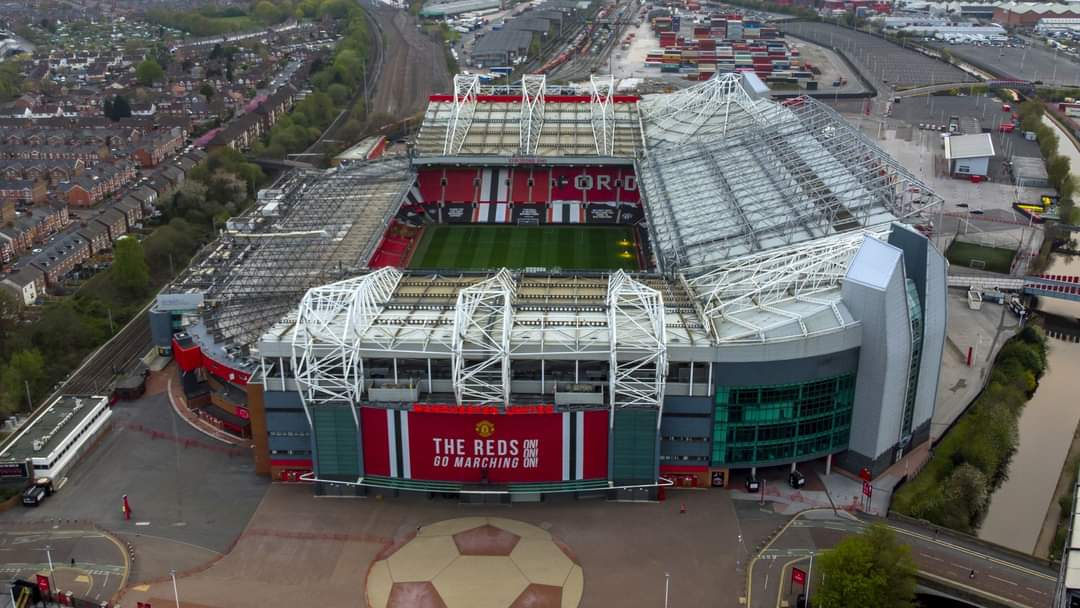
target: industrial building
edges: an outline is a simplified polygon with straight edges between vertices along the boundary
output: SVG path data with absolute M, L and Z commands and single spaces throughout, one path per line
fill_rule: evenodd
M 723 485 L 732 471 L 826 459 L 848 469 L 880 472 L 929 435 L 944 344 L 946 260 L 920 229 L 940 210 L 942 200 L 826 105 L 807 98 L 773 102 L 753 75 L 726 74 L 674 93 L 646 96 L 616 95 L 612 78 L 594 78 L 586 90 L 548 86 L 543 76 L 526 76 L 517 86 L 490 89 L 468 74 L 455 77 L 453 93 L 433 96 L 408 157 L 383 158 L 323 172 L 295 172 L 264 196 L 258 210 L 241 218 L 159 298 L 150 318 L 157 345 L 172 350 L 188 379 L 208 378 L 242 389 L 259 471 L 282 481 L 313 481 L 317 493 L 355 495 L 377 488 L 532 500 L 549 492 L 600 493 L 616 497 L 651 496 L 660 485 Z M 505 267 L 414 270 L 409 263 L 430 230 L 589 224 L 597 230 L 631 230 L 622 255 L 640 260 L 635 269 L 595 271 L 541 264 L 528 256 Z

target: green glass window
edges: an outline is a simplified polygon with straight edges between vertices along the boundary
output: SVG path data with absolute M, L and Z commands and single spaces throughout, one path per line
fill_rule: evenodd
M 854 396 L 855 374 L 848 374 L 796 384 L 759 386 L 719 387 L 716 394 L 712 459 L 713 466 L 755 466 L 796 459 L 812 458 L 847 449 Z

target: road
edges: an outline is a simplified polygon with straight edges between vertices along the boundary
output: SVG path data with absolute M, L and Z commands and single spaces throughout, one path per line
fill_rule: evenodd
M 49 575 L 54 589 L 72 592 L 75 596 L 96 602 L 110 599 L 127 581 L 129 563 L 126 548 L 114 539 L 97 530 L 70 528 L 55 530 L 51 526 L 26 529 L 0 529 L 0 576 L 6 580 L 19 579 L 34 582 L 36 573 Z M 51 556 L 52 570 L 49 562 Z
M 960 535 L 940 533 L 913 525 L 888 520 L 887 524 L 896 532 L 899 541 L 912 547 L 911 554 L 920 572 L 920 576 L 945 584 L 990 602 L 1035 608 L 1045 607 L 1053 596 L 1057 573 L 1034 558 L 1024 559 L 1013 553 Z M 747 606 L 761 608 L 779 606 L 784 599 L 792 603 L 800 589 L 796 585 L 793 594 L 789 581 L 792 567 L 809 570 L 810 555 L 830 548 L 849 535 L 859 533 L 871 522 L 884 520 L 862 516 L 856 518 L 843 512 L 836 514 L 830 510 L 817 510 L 800 513 L 761 551 L 751 564 L 749 571 L 750 594 Z M 814 584 L 819 580 L 815 575 Z

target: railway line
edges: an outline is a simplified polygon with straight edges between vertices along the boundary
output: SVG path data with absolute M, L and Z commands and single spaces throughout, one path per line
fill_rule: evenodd
M 149 304 L 126 325 L 116 335 L 88 357 L 82 365 L 59 387 L 58 392 L 62 394 L 110 394 L 114 379 L 134 371 L 139 362 L 153 346 L 148 317 Z

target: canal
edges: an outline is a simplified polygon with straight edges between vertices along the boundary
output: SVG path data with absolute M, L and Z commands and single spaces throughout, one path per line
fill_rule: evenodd
M 1036 307 L 1044 312 L 1055 330 L 1049 339 L 1048 371 L 1043 377 L 1032 399 L 1027 403 L 1019 421 L 1019 446 L 1011 461 L 1007 479 L 992 495 L 987 515 L 979 531 L 980 538 L 1028 553 L 1033 552 L 1080 417 L 1080 344 L 1061 338 L 1061 334 L 1080 335 L 1080 303 L 1042 297 Z M 1059 152 L 1069 158 L 1074 175 L 1080 174 L 1080 152 L 1057 124 L 1044 116 L 1043 122 L 1054 129 L 1059 139 Z M 1080 275 L 1080 258 L 1054 254 L 1047 274 Z
M 1060 336 L 1080 335 L 1080 303 L 1044 298 L 1037 303 L 1038 310 L 1046 313 L 1051 336 L 1048 340 L 1049 350 L 1049 367 L 1033 397 L 1025 407 L 1019 421 L 1019 446 L 1010 463 L 1008 478 L 991 497 L 988 513 L 978 534 L 980 538 L 1028 553 L 1033 552 L 1048 508 L 1080 418 L 1080 345 Z M 1047 273 L 1080 275 L 1080 259 L 1057 255 Z

